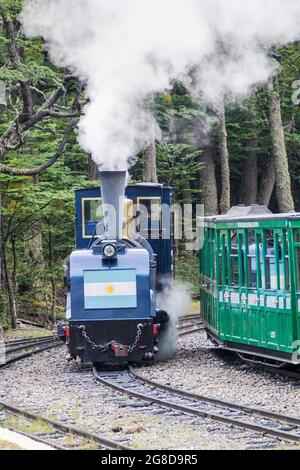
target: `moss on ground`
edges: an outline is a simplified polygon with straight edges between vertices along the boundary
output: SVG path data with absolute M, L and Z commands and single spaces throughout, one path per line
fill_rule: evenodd
M 10 415 L 0 424 L 4 428 L 11 429 L 17 432 L 18 431 L 31 434 L 50 433 L 54 432 L 54 428 L 50 425 L 46 423 L 41 420 L 30 421 L 20 416 Z

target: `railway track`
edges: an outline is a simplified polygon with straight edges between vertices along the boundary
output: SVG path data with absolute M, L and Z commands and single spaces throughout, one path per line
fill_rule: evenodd
M 179 317 L 179 323 L 182 323 L 196 320 L 197 321 L 201 321 L 201 318 L 199 314 L 189 314 L 191 315 L 186 315 Z
M 16 340 L 5 342 L 5 347 L 6 353 L 11 353 L 19 351 L 28 349 L 32 347 L 48 344 L 54 341 L 57 341 L 57 337 L 53 335 L 52 336 L 48 336 L 39 338 L 31 339 Z
M 187 329 L 179 329 L 178 334 L 179 337 L 187 336 L 198 332 L 203 331 L 204 327 L 202 326 L 198 328 L 194 327 L 187 327 Z
M 55 336 L 48 336 L 34 339 L 14 340 L 3 343 L 1 349 L 2 362 L 0 362 L 0 369 L 6 368 L 15 363 L 19 361 L 47 350 L 61 346 L 63 343 Z
M 20 423 L 18 420 L 17 432 L 26 436 L 36 441 L 47 445 L 57 450 L 91 449 L 112 450 L 134 450 L 129 447 L 118 442 L 109 439 L 97 434 L 88 432 L 73 426 L 50 419 L 38 414 L 32 413 L 16 406 L 4 402 L 0 402 L 0 411 L 5 412 L 10 423 L 12 418 L 22 419 L 24 421 L 23 425 L 25 430 L 29 426 L 36 424 L 40 429 L 43 424 L 46 430 L 38 432 L 32 432 L 20 431 Z M 26 358 L 50 349 L 58 347 L 64 344 L 54 336 L 48 336 L 35 339 L 14 340 L 4 343 L 6 351 L 6 360 L 0 365 L 0 369 L 8 367 L 13 364 Z M 15 355 L 21 351 L 25 351 L 24 353 Z
M 247 365 L 248 365 L 254 369 L 257 370 L 269 373 L 273 375 L 277 375 L 291 379 L 297 380 L 300 381 L 300 368 L 294 369 L 290 369 L 289 366 L 285 366 L 280 368 L 271 366 L 272 365 L 255 364 L 251 364 L 247 363 Z
M 78 450 L 82 449 L 105 450 L 134 450 L 130 447 L 114 441 L 97 434 L 85 431 L 79 428 L 50 419 L 38 414 L 32 413 L 15 406 L 0 401 L 0 410 L 6 414 L 6 418 L 9 423 L 13 419 L 18 419 L 18 429 L 20 426 L 20 418 L 23 422 L 23 426 L 25 429 L 29 426 L 36 424 L 39 430 L 36 432 L 16 431 L 36 441 L 47 445 L 57 450 Z
M 180 337 L 189 335 L 198 332 L 202 331 L 204 328 L 204 324 L 199 315 L 189 315 L 180 318 L 177 327 L 178 336 Z
M 279 440 L 294 443 L 300 443 L 300 419 L 271 412 L 266 410 L 253 408 L 190 393 L 157 383 L 138 374 L 131 367 L 127 370 L 114 372 L 103 372 L 94 367 L 93 372 L 94 378 L 101 384 L 121 393 L 129 396 L 174 412 L 175 411 L 179 412 L 199 418 L 208 418 L 214 421 L 258 433 L 264 436 L 269 436 Z

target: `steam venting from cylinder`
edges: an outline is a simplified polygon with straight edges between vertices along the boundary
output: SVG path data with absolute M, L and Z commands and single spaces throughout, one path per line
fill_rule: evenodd
M 101 192 L 106 238 L 113 240 L 117 240 L 122 239 L 123 225 L 123 215 L 126 181 L 126 170 L 122 171 L 100 171 Z

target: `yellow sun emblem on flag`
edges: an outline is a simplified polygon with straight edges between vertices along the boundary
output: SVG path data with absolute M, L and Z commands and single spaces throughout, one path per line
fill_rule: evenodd
M 114 292 L 114 287 L 111 285 L 107 285 L 106 288 L 106 292 L 109 294 L 113 294 Z

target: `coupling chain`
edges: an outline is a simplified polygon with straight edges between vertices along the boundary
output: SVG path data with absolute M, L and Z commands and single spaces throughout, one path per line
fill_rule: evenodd
M 94 349 L 98 349 L 103 352 L 105 352 L 109 350 L 115 343 L 116 345 L 116 341 L 113 340 L 107 343 L 100 345 L 101 344 L 96 344 L 87 334 L 85 326 L 81 326 L 80 328 L 82 333 L 82 335 L 85 339 L 93 348 Z M 143 329 L 145 325 L 143 324 L 138 324 L 137 327 L 137 333 L 134 341 L 132 345 L 130 346 L 125 346 L 130 354 L 132 352 L 136 347 L 140 339 L 142 333 L 142 329 Z

